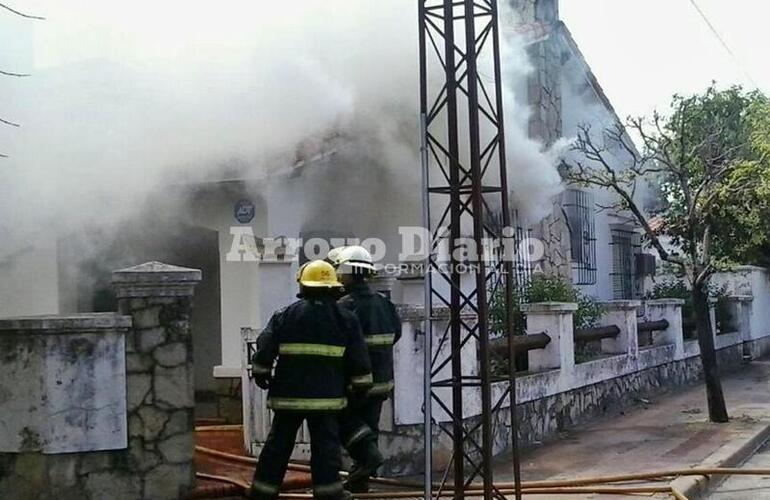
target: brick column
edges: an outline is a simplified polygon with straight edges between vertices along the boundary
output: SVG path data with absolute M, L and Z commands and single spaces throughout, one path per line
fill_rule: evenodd
M 615 300 L 600 303 L 604 310 L 603 324 L 619 326 L 620 331 L 616 338 L 601 339 L 601 349 L 603 353 L 618 354 L 627 354 L 633 357 L 637 357 L 639 349 L 638 344 L 637 319 L 637 309 L 641 306 L 641 302 L 637 300 Z
M 134 267 L 113 272 L 113 285 L 117 294 L 120 313 L 133 317 L 133 328 L 126 334 L 126 372 L 129 450 L 128 466 L 140 478 L 143 498 L 182 498 L 194 487 L 194 396 L 192 340 L 190 330 L 191 304 L 195 285 L 201 280 L 201 271 L 173 266 L 157 262 L 150 262 Z
M 532 371 L 555 369 L 560 369 L 565 373 L 572 372 L 575 365 L 574 346 L 573 314 L 577 309 L 577 304 L 571 303 L 545 302 L 545 303 L 522 304 L 522 310 L 527 316 L 527 334 L 545 333 L 552 339 L 544 349 L 530 350 L 528 354 L 529 368 Z

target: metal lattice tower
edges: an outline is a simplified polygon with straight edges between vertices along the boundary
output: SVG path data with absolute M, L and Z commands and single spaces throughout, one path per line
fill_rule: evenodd
M 504 258 L 503 251 L 483 242 L 502 242 L 504 228 L 511 228 L 511 216 L 508 203 L 497 0 L 419 0 L 422 147 L 425 223 L 431 233 L 430 272 L 426 273 L 426 312 L 428 326 L 426 334 L 425 376 L 426 498 L 445 486 L 448 477 L 454 477 L 454 498 L 464 498 L 470 486 L 483 483 L 484 499 L 504 498 L 493 484 L 492 464 L 493 442 L 493 418 L 509 400 L 517 498 L 520 498 L 518 452 L 516 440 L 514 351 L 509 341 L 510 377 L 496 383 L 506 386 L 493 399 L 489 349 L 491 300 L 504 310 L 501 331 L 513 332 L 511 305 L 514 275 L 511 258 Z M 452 472 L 437 486 L 431 486 L 432 430 L 436 426 L 453 441 Z M 476 249 L 489 248 L 486 261 L 469 262 L 454 251 L 460 237 L 473 239 Z M 446 306 L 450 310 L 448 325 L 443 331 L 433 332 L 432 319 L 436 305 Z M 472 418 L 464 406 L 464 397 L 480 394 L 481 412 Z M 440 246 L 449 241 L 449 259 L 442 264 Z M 468 363 L 468 350 L 478 362 Z

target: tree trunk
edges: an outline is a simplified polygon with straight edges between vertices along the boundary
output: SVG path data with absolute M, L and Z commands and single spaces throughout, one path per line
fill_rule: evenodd
M 718 368 L 713 334 L 712 334 L 707 290 L 706 285 L 693 285 L 692 294 L 696 323 L 697 334 L 706 387 L 709 418 L 711 422 L 720 423 L 728 422 L 728 416 Z

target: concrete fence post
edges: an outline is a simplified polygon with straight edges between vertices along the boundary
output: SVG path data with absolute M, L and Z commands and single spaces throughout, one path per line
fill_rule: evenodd
M 637 357 L 639 350 L 637 323 L 637 310 L 641 305 L 641 301 L 635 300 L 616 300 L 599 303 L 604 310 L 603 323 L 606 325 L 616 325 L 620 330 L 619 334 L 614 338 L 601 339 L 601 349 L 603 353 L 614 354 L 627 354 L 633 357 Z
M 128 465 L 142 486 L 142 498 L 181 498 L 186 496 L 194 485 L 194 396 L 192 340 L 190 328 L 190 317 L 194 287 L 201 279 L 201 271 L 154 262 L 150 262 L 134 267 L 113 272 L 113 285 L 118 298 L 119 312 L 132 317 L 134 326 L 126 334 L 126 378 L 129 446 Z
M 554 369 L 560 369 L 565 373 L 573 371 L 575 363 L 575 355 L 573 320 L 573 315 L 577 308 L 577 303 L 544 302 L 544 303 L 522 304 L 522 311 L 527 315 L 527 334 L 545 333 L 552 339 L 544 349 L 529 350 L 528 354 L 529 370 L 538 371 Z
M 424 306 L 425 298 L 425 278 L 421 275 L 405 275 L 399 277 L 398 281 L 400 284 L 400 293 L 391 297 L 391 299 L 395 302 L 407 305 L 418 306 Z
M 751 320 L 753 296 L 749 295 L 732 295 L 727 297 L 730 302 L 733 315 L 733 326 L 740 332 L 740 336 L 743 343 L 743 351 L 744 357 L 752 358 L 754 353 L 752 352 L 751 345 L 753 339 L 751 325 Z
M 674 357 L 678 360 L 684 358 L 684 335 L 682 323 L 682 307 L 684 303 L 684 299 L 666 298 L 646 301 L 646 305 L 647 321 L 654 321 L 664 319 L 668 321 L 668 328 L 664 330 L 653 333 L 653 345 L 674 345 Z

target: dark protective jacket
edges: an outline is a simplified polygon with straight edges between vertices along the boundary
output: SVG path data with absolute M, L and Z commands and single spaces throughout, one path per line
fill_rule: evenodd
M 360 282 L 348 288 L 348 294 L 340 299 L 339 303 L 346 309 L 354 313 L 358 319 L 366 341 L 371 362 L 374 384 L 368 393 L 371 395 L 388 395 L 393 387 L 393 345 L 401 338 L 401 321 L 392 302 L 381 294 L 374 291 L 364 282 Z
M 275 361 L 274 375 L 270 381 L 267 405 L 274 410 L 307 411 L 339 411 L 347 406 L 347 389 L 366 390 L 372 383 L 371 367 L 359 324 L 355 316 L 338 305 L 333 298 L 302 299 L 275 313 L 257 340 L 257 350 L 252 360 L 252 369 L 255 377 L 269 378 Z

